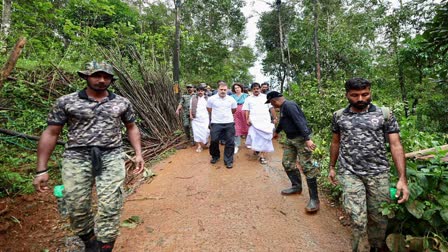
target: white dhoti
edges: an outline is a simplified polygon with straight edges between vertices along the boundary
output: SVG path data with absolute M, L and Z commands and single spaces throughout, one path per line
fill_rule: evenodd
M 195 142 L 200 143 L 207 144 L 210 135 L 209 122 L 209 114 L 206 108 L 206 105 L 207 101 L 202 97 L 201 96 L 198 100 L 197 108 L 196 113 L 196 117 L 192 120 L 191 121 L 193 133 L 194 140 Z
M 194 141 L 200 143 L 206 144 L 208 141 L 210 135 L 210 131 L 208 127 L 209 125 L 209 121 L 208 117 L 206 118 L 199 118 L 195 117 L 191 122 L 192 122 L 192 126 L 194 138 Z
M 253 151 L 266 152 L 273 152 L 274 150 L 273 144 L 272 142 L 273 132 L 275 125 L 269 122 L 262 122 L 252 121 L 252 124 L 249 128 L 248 135 L 246 140 L 246 144 L 251 146 Z

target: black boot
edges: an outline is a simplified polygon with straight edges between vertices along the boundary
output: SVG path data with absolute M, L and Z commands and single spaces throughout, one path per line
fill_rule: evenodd
M 302 185 L 300 172 L 299 170 L 296 170 L 292 171 L 288 171 L 286 172 L 292 184 L 292 187 L 287 189 L 282 190 L 281 192 L 283 195 L 300 194 L 302 191 Z
M 309 191 L 310 199 L 305 209 L 307 213 L 308 212 L 310 213 L 317 212 L 319 209 L 320 201 L 319 201 L 317 184 L 317 180 L 316 178 L 308 179 L 307 177 L 307 182 Z
M 106 243 L 104 243 L 100 241 L 98 241 L 99 249 L 100 252 L 112 252 L 115 242 L 115 241 L 110 242 Z
M 97 252 L 98 250 L 97 242 L 96 237 L 93 230 L 88 233 L 89 234 L 81 235 L 79 236 L 83 242 L 85 246 L 85 252 Z

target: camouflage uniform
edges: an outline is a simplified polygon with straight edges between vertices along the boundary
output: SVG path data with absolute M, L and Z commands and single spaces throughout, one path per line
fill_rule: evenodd
M 287 174 L 290 172 L 294 172 L 300 179 L 300 173 L 296 165 L 296 161 L 298 160 L 307 178 L 312 179 L 316 178 L 319 173 L 318 169 L 312 165 L 312 151 L 307 148 L 305 142 L 311 138 L 312 132 L 310 128 L 308 128 L 306 119 L 302 111 L 295 102 L 286 100 L 280 108 L 280 120 L 276 130 L 278 134 L 281 130 L 285 131 L 287 138 L 284 145 L 282 164 Z
M 376 247 L 382 247 L 384 243 L 387 224 L 387 216 L 383 216 L 379 210 L 380 204 L 389 201 L 389 177 L 388 173 L 390 168 L 386 153 L 385 138 L 385 134 L 395 133 L 399 133 L 399 126 L 394 116 L 390 115 L 387 121 L 385 120 L 382 111 L 372 104 L 371 104 L 368 110 L 362 113 L 355 113 L 351 112 L 348 106 L 339 117 L 335 112 L 333 117 L 332 130 L 335 133 L 340 134 L 340 144 L 338 160 L 338 178 L 343 187 L 343 200 L 345 209 L 351 217 L 353 224 L 353 236 L 352 247 L 353 251 L 370 251 L 370 245 Z
M 118 234 L 118 227 L 123 199 L 122 193 L 125 174 L 124 159 L 121 147 L 122 143 L 121 132 L 122 123 L 131 123 L 135 121 L 135 114 L 130 103 L 127 99 L 109 91 L 109 96 L 98 102 L 88 97 L 85 88 L 84 90 L 63 96 L 57 100 L 48 116 L 48 125 L 68 125 L 68 139 L 62 165 L 62 177 L 65 188 L 64 198 L 66 202 L 73 231 L 80 236 L 90 233 L 96 222 L 95 232 L 99 241 L 104 242 L 110 242 L 115 240 Z M 91 151 L 94 147 L 98 147 L 102 161 L 101 174 L 94 176 L 92 168 Z M 92 188 L 94 181 L 96 185 L 96 190 L 98 197 L 98 209 L 95 222 L 91 207 L 91 196 Z
M 319 173 L 319 169 L 313 166 L 312 161 L 312 153 L 307 147 L 306 149 L 305 139 L 301 137 L 297 137 L 293 139 L 287 138 L 283 146 L 284 150 L 283 153 L 282 164 L 286 172 L 297 172 L 300 176 L 300 172 L 296 166 L 296 161 L 298 160 L 301 166 L 306 177 L 310 179 L 312 178 L 316 178 Z
M 190 94 L 186 94 L 182 95 L 180 101 L 179 100 L 179 105 L 181 105 L 183 110 L 182 115 L 183 126 L 189 140 L 192 135 L 192 130 L 190 120 L 190 112 L 189 114 L 190 106 L 190 101 L 194 93 Z

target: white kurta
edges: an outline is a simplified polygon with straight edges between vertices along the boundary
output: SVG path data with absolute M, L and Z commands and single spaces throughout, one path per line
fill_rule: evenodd
M 273 152 L 274 148 L 272 142 L 273 132 L 275 125 L 271 121 L 271 116 L 269 110 L 272 106 L 271 104 L 265 104 L 266 100 L 267 100 L 266 95 L 260 93 L 257 97 L 253 95 L 247 98 L 243 106 L 243 110 L 249 110 L 249 118 L 251 122 L 251 126 L 249 128 L 248 135 L 246 140 L 246 144 L 252 146 L 252 150 L 256 151 L 265 152 Z
M 191 121 L 192 125 L 193 133 L 195 142 L 199 142 L 205 144 L 207 143 L 210 135 L 209 124 L 209 113 L 208 113 L 206 105 L 207 105 L 207 99 L 206 101 L 204 97 L 198 97 L 198 100 L 196 112 L 196 117 Z M 192 102 L 190 100 L 190 108 Z

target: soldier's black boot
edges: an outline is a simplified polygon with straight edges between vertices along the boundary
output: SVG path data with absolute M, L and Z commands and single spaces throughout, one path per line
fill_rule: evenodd
M 320 203 L 318 195 L 317 180 L 316 178 L 308 179 L 307 177 L 307 182 L 309 191 L 310 199 L 305 209 L 307 211 L 305 212 L 311 213 L 319 211 Z
M 100 252 L 112 252 L 115 242 L 115 241 L 110 242 L 106 243 L 104 243 L 100 241 L 98 241 L 99 249 Z
M 81 235 L 79 236 L 83 242 L 85 246 L 85 252 L 97 252 L 98 250 L 97 242 L 96 237 L 93 230 L 88 233 L 89 234 Z
M 302 185 L 300 171 L 298 170 L 293 170 L 295 171 L 290 171 L 286 172 L 292 184 L 292 186 L 293 187 L 282 190 L 281 192 L 283 195 L 300 194 L 302 191 Z

